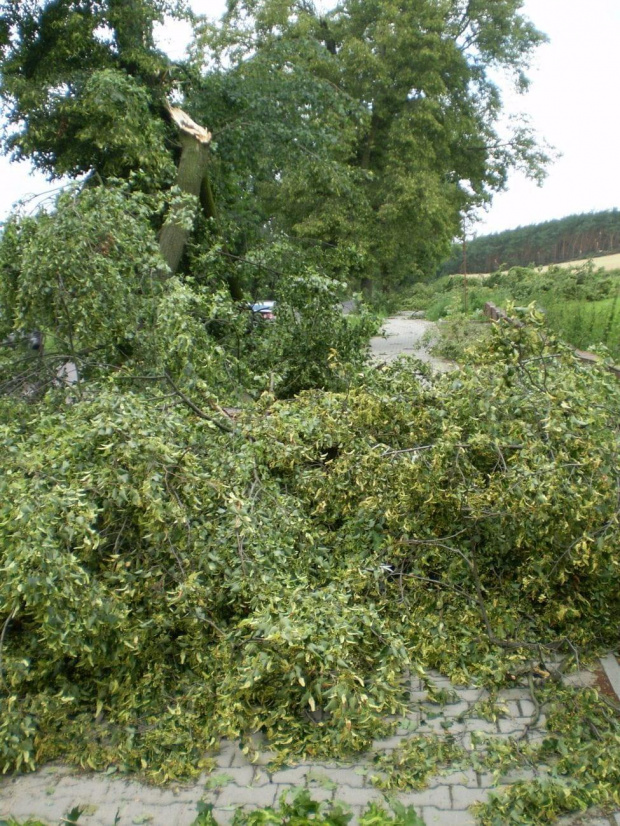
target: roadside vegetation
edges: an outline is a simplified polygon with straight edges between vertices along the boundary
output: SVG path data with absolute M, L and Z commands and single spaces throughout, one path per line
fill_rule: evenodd
M 620 270 L 607 271 L 596 268 L 594 261 L 575 267 L 550 267 L 543 270 L 519 267 L 499 271 L 489 276 L 444 276 L 434 281 L 418 284 L 406 292 L 399 304 L 401 308 L 424 312 L 427 319 L 440 322 L 440 339 L 436 346 L 439 353 L 450 358 L 463 358 L 469 344 L 487 335 L 488 331 L 482 313 L 485 303 L 491 302 L 504 309 L 509 304 L 523 307 L 534 304 L 545 316 L 547 326 L 565 341 L 582 350 L 593 350 L 620 362 Z

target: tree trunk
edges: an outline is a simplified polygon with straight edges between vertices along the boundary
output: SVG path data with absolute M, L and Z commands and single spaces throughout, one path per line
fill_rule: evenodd
M 169 108 L 170 117 L 180 130 L 181 156 L 178 167 L 176 184 L 182 192 L 193 197 L 201 203 L 207 217 L 213 217 L 215 208 L 213 197 L 207 176 L 208 151 L 211 135 L 206 129 L 197 125 L 181 109 Z M 161 253 L 171 272 L 175 273 L 179 267 L 189 236 L 190 230 L 187 226 L 187 217 L 184 222 L 180 207 L 172 207 L 160 234 L 159 244 Z
M 215 200 L 207 171 L 208 163 L 208 147 L 211 140 L 211 134 L 192 120 L 180 109 L 167 106 L 167 113 L 180 131 L 181 155 L 178 167 L 176 185 L 183 193 L 195 197 L 207 219 L 218 217 Z M 191 230 L 187 224 L 187 215 L 183 221 L 182 207 L 172 207 L 160 232 L 159 245 L 161 253 L 172 275 L 177 271 L 181 262 Z M 236 301 L 243 300 L 243 292 L 240 280 L 234 271 L 228 275 L 228 284 L 231 296 Z
M 211 185 L 207 174 L 205 174 L 202 180 L 200 195 L 200 201 L 205 218 L 217 218 L 217 209 Z M 231 270 L 227 277 L 229 290 L 231 296 L 234 301 L 242 301 L 244 296 L 242 286 L 239 277 L 235 271 Z
M 373 294 L 373 288 L 374 286 L 373 281 L 369 276 L 364 276 L 361 280 L 361 289 L 366 298 L 371 299 Z
M 361 168 L 365 170 L 370 169 L 371 163 L 371 156 L 379 124 L 379 118 L 373 110 L 371 117 L 370 127 L 362 151 L 360 164 Z

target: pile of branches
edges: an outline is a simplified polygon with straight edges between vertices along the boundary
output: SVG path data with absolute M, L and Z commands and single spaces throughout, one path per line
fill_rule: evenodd
M 402 675 L 433 667 L 461 682 L 498 686 L 545 657 L 556 662 L 617 643 L 619 623 L 620 384 L 602 368 L 584 367 L 542 328 L 534 312 L 523 327 L 498 324 L 478 366 L 437 378 L 412 359 L 356 371 L 344 391 L 310 390 L 280 402 L 268 391 L 228 418 L 220 407 L 204 415 L 203 402 L 182 377 L 141 382 L 118 371 L 72 388 L 56 388 L 35 405 L 15 397 L 4 399 L 0 416 L 0 770 L 28 769 L 57 756 L 97 769 L 138 770 L 157 782 L 198 773 L 220 739 L 264 732 L 272 748 L 284 755 L 344 755 L 364 749 L 408 703 Z

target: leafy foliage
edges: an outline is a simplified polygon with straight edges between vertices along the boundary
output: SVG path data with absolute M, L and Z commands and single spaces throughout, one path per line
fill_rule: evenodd
M 317 823 L 321 826 L 346 826 L 353 817 L 347 808 L 337 802 L 333 804 L 321 804 L 312 800 L 309 791 L 300 791 L 289 801 L 284 794 L 277 808 L 270 807 L 252 812 L 237 811 L 233 820 L 234 826 L 259 826 L 267 822 L 279 826 L 305 826 L 309 823 Z M 388 812 L 385 808 L 372 802 L 359 817 L 360 826 L 423 826 L 423 822 L 417 815 L 412 807 L 405 807 L 397 803 L 393 804 L 392 812 Z M 194 826 L 210 826 L 209 815 L 203 816 L 203 820 L 199 820 Z
M 21 4 L 1 4 L 2 94 L 13 127 L 4 146 L 53 174 L 87 178 L 39 215 L 13 218 L 0 242 L 0 768 L 25 771 L 56 756 L 107 773 L 136 771 L 157 782 L 189 777 L 209 767 L 221 736 L 240 737 L 250 753 L 255 732 L 265 733 L 279 760 L 352 754 L 365 748 L 407 708 L 406 675 L 433 667 L 459 680 L 495 687 L 531 662 L 532 652 L 565 652 L 611 644 L 617 626 L 619 387 L 602 369 L 584 370 L 531 309 L 518 329 L 502 324 L 458 376 L 436 378 L 414 360 L 379 368 L 365 364 L 365 344 L 376 323 L 364 307 L 344 317 L 339 302 L 352 284 L 389 288 L 434 267 L 468 209 L 489 199 L 516 164 L 539 176 L 545 157 L 526 128 L 499 142 L 501 101 L 488 71 L 506 68 L 525 89 L 527 63 L 542 36 L 522 14 L 519 0 L 364 2 L 350 1 L 321 17 L 305 5 L 266 1 L 233 4 L 220 25 L 200 25 L 190 60 L 175 66 L 154 48 L 153 24 L 183 5 L 147 0 Z M 434 766 L 458 756 L 451 745 L 427 738 L 382 761 L 386 785 L 421 784 Z M 237 816 L 248 821 L 346 823 L 347 815 L 301 798 L 274 811 Z M 616 779 L 615 757 L 604 765 L 595 742 L 570 741 L 587 761 L 591 801 Z M 363 823 L 417 823 L 414 811 L 371 808 Z M 277 298 L 276 320 L 263 324 L 251 318 L 250 299 Z M 215 134 L 197 141 L 185 116 L 170 110 L 171 95 Z M 597 727 L 609 751 L 616 731 L 604 719 Z M 545 746 L 560 767 L 564 746 Z M 171 236 L 175 259 L 164 255 L 163 235 Z
M 620 721 L 610 705 L 602 701 L 595 689 L 576 691 L 556 688 L 542 691 L 540 699 L 549 711 L 548 734 L 539 745 L 526 745 L 512 741 L 490 762 L 500 777 L 511 768 L 541 764 L 544 768 L 542 776 L 533 780 L 515 782 L 500 793 L 492 795 L 488 803 L 476 806 L 476 812 L 482 826 L 492 826 L 499 822 L 518 822 L 540 826 L 554 822 L 559 815 L 571 812 L 583 812 L 592 806 L 615 807 L 620 804 Z
M 274 324 L 257 324 L 247 304 L 235 304 L 212 256 L 202 256 L 197 262 L 202 277 L 184 280 L 167 277 L 166 266 L 159 253 L 154 225 L 167 199 L 143 194 L 123 182 L 71 192 L 60 195 L 54 211 L 31 217 L 14 217 L 5 229 L 0 246 L 0 340 L 11 346 L 0 350 L 0 391 L 24 391 L 33 398 L 58 382 L 58 373 L 69 358 L 88 379 L 109 375 L 110 369 L 127 370 L 125 382 L 136 372 L 159 381 L 169 371 L 214 403 L 214 388 L 235 403 L 248 391 L 257 395 L 269 387 L 285 397 L 304 387 L 343 388 L 349 372 L 364 363 L 366 343 L 378 323 L 360 302 L 358 312 L 345 316 L 342 312 L 343 283 L 326 275 L 330 265 L 318 256 L 314 261 L 283 244 L 262 260 L 288 268 L 288 278 L 277 281 L 278 314 Z M 29 347 L 29 336 L 34 329 L 40 337 L 43 348 L 34 354 Z
M 196 196 L 202 187 L 201 214 L 196 205 L 187 232 L 200 249 L 216 235 L 222 253 L 237 261 L 283 232 L 303 250 L 317 245 L 335 252 L 332 277 L 342 248 L 356 257 L 355 286 L 390 288 L 435 270 L 469 209 L 486 202 L 504 186 L 509 169 L 516 166 L 539 178 L 549 158 L 524 123 L 499 136 L 501 98 L 489 72 L 495 67 L 513 76 L 519 92 L 527 87 L 525 73 L 531 55 L 544 38 L 513 0 L 437 4 L 428 0 L 370 3 L 350 0 L 323 15 L 308 5 L 268 0 L 234 3 L 219 23 L 193 19 L 180 0 L 107 0 L 100 2 L 21 3 L 9 0 L 0 5 L 2 79 L 0 89 L 10 124 L 3 146 L 18 158 L 27 157 L 53 177 L 88 175 L 97 182 L 123 177 L 148 192 L 169 190 L 184 153 L 169 111 L 172 98 L 212 133 L 207 164 L 195 163 Z M 192 19 L 196 36 L 188 59 L 174 64 L 154 46 L 153 26 L 170 15 Z M 229 272 L 230 291 L 238 301 L 249 284 Z M 178 265 L 188 272 L 188 257 Z
M 360 301 L 356 312 L 344 317 L 341 303 L 336 299 L 343 294 L 341 285 L 306 264 L 298 275 L 292 275 L 280 285 L 275 293 L 278 299 L 276 323 L 264 330 L 259 353 L 262 360 L 255 363 L 264 370 L 279 364 L 277 390 L 278 395 L 288 397 L 309 388 L 343 389 L 352 370 L 361 368 L 366 360 L 367 342 L 371 335 L 378 332 L 377 320 Z
M 408 309 L 425 311 L 425 316 L 432 320 L 445 319 L 455 322 L 442 327 L 446 341 L 443 346 L 456 348 L 452 356 L 462 356 L 462 343 L 458 338 L 475 339 L 478 335 L 474 326 L 467 329 L 466 318 L 479 315 L 487 301 L 504 307 L 510 302 L 523 306 L 534 302 L 545 314 L 549 327 L 565 340 L 582 349 L 600 346 L 607 348 L 612 358 L 620 359 L 620 272 L 597 270 L 592 262 L 579 267 L 551 267 L 545 271 L 519 267 L 499 271 L 487 277 L 475 276 L 464 279 L 460 276 L 445 276 L 429 283 L 415 285 L 405 296 L 402 303 Z
M 372 777 L 373 783 L 379 787 L 388 790 L 419 789 L 425 787 L 429 778 L 437 773 L 438 769 L 450 765 L 464 757 L 464 750 L 449 738 L 441 738 L 430 735 L 412 737 L 403 742 L 393 753 L 381 756 L 376 761 L 377 767 L 381 774 Z
M 262 808 L 252 811 L 236 810 L 232 821 L 235 826 L 259 826 L 268 823 L 278 826 L 307 826 L 312 823 L 321 826 L 346 826 L 354 818 L 348 806 L 338 803 L 320 803 L 312 800 L 309 792 L 302 790 L 295 793 L 290 800 L 285 792 L 276 806 Z M 413 808 L 394 802 L 391 813 L 376 803 L 371 803 L 359 817 L 360 826 L 424 826 L 423 822 L 418 816 Z M 198 808 L 199 814 L 191 826 L 218 826 L 211 805 L 199 801 Z M 46 826 L 42 822 L 29 820 L 20 824 L 12 818 L 7 821 L 0 821 L 0 826 Z M 63 821 L 62 826 L 79 821 L 79 808 L 75 818 Z
M 87 383 L 78 399 L 71 391 L 51 392 L 35 409 L 18 400 L 4 408 L 0 527 L 4 621 L 3 769 L 27 766 L 60 754 L 87 767 L 137 769 L 158 781 L 199 771 L 205 753 L 222 735 L 241 736 L 262 728 L 281 755 L 335 755 L 363 749 L 406 704 L 403 671 L 433 666 L 457 679 L 497 685 L 530 653 L 525 642 L 543 637 L 554 647 L 599 645 L 610 641 L 620 617 L 617 590 L 618 385 L 605 372 L 584 370 L 552 339 L 541 335 L 538 316 L 522 329 L 498 327 L 484 369 L 466 368 L 456 377 L 420 378 L 415 361 L 363 371 L 344 393 L 309 391 L 288 402 L 267 395 L 246 409 L 230 431 L 167 398 L 151 398 L 152 390 L 124 389 L 123 374 Z
M 153 301 L 161 292 L 156 273 L 163 268 L 150 222 L 153 206 L 148 200 L 121 187 L 88 189 L 78 195 L 71 192 L 60 197 L 55 212 L 24 220 L 14 219 L 5 230 L 0 249 L 2 257 L 0 264 L 7 275 L 0 283 L 0 305 L 2 309 L 2 338 L 12 332 L 25 333 L 35 329 L 54 336 L 61 353 L 76 356 L 78 351 L 93 346 L 107 350 L 109 354 L 125 340 L 134 338 L 139 329 L 152 323 Z
M 300 168 L 281 169 L 269 188 L 274 216 L 287 233 L 325 243 L 354 243 L 364 261 L 362 281 L 389 289 L 435 269 L 460 226 L 463 213 L 473 206 L 487 201 L 505 182 L 508 168 L 518 164 L 537 177 L 548 159 L 523 124 L 503 140 L 497 139 L 497 117 L 501 104 L 497 88 L 486 71 L 489 66 L 501 67 L 514 75 L 520 90 L 528 85 L 523 73 L 533 51 L 545 38 L 520 12 L 520 2 L 468 3 L 454 2 L 442 5 L 431 2 L 347 2 L 320 16 L 309 6 L 268 1 L 260 3 L 235 3 L 219 27 L 206 26 L 199 41 L 207 60 L 219 60 L 223 52 L 244 79 L 265 56 L 277 55 L 274 67 L 281 71 L 283 53 L 288 57 L 284 68 L 291 79 L 310 73 L 320 82 L 317 90 L 336 89 L 341 93 L 334 102 L 334 113 L 349 112 L 349 129 L 341 130 L 329 163 L 304 140 L 295 143 L 309 150 Z M 312 106 L 304 95 L 308 123 L 313 124 Z
M 11 127 L 6 145 L 17 157 L 31 157 L 38 166 L 53 176 L 78 175 L 95 169 L 104 176 L 127 175 L 130 170 L 140 168 L 153 172 L 165 170 L 163 124 L 152 116 L 160 95 L 171 87 L 165 71 L 170 62 L 154 48 L 151 26 L 166 14 L 179 14 L 179 4 L 165 0 L 110 0 L 104 3 L 23 3 L 8 0 L 0 7 L 0 19 L 5 36 L 2 40 L 2 93 Z

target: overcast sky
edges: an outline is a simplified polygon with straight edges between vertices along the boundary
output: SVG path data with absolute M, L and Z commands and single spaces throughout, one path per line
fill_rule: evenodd
M 550 169 L 548 177 L 541 188 L 519 176 L 512 176 L 507 191 L 496 196 L 493 206 L 477 229 L 478 234 L 497 231 L 561 217 L 570 214 L 620 207 L 620 110 L 617 87 L 620 76 L 620 1 L 614 0 L 525 0 L 525 11 L 538 27 L 550 37 L 550 43 L 540 48 L 532 75 L 533 83 L 526 96 L 510 96 L 509 107 L 527 113 L 538 132 L 563 155 Z
M 551 168 L 542 189 L 517 174 L 510 179 L 508 191 L 497 195 L 493 205 L 474 230 L 478 234 L 499 231 L 581 212 L 596 211 L 620 206 L 620 110 L 617 89 L 620 72 L 620 0 L 525 0 L 525 12 L 550 39 L 550 43 L 540 48 L 531 76 L 533 83 L 526 97 L 506 93 L 507 111 L 527 113 L 537 131 L 563 155 Z M 0 221 L 8 213 L 14 201 L 30 193 L 41 192 L 51 187 L 40 175 L 30 176 L 26 164 L 10 164 L 0 157 Z M 180 56 L 186 29 L 167 26 L 161 37 L 163 44 Z M 224 0 L 194 0 L 193 5 L 196 11 L 219 17 L 225 5 Z

